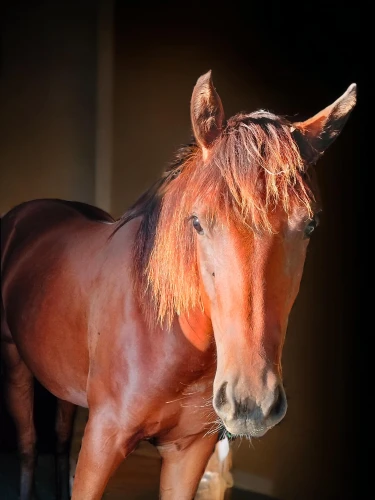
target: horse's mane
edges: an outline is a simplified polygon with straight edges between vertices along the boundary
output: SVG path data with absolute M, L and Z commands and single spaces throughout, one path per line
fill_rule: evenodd
M 228 120 L 219 138 L 213 146 L 208 161 L 203 163 L 201 150 L 194 140 L 178 150 L 173 161 L 166 169 L 159 180 L 134 203 L 118 222 L 116 231 L 129 221 L 137 217 L 142 217 L 134 245 L 134 281 L 139 294 L 151 293 L 154 300 L 140 302 L 155 305 L 155 309 L 146 311 L 148 317 L 155 317 L 170 324 L 175 314 L 180 314 L 201 304 L 199 289 L 195 239 L 197 235 L 188 222 L 197 203 L 204 205 L 206 222 L 210 223 L 222 217 L 233 219 L 253 231 L 273 231 L 270 215 L 275 207 L 281 207 L 288 215 L 296 205 L 304 206 L 311 216 L 313 196 L 305 167 L 296 144 L 291 135 L 291 122 L 265 111 L 261 110 L 250 114 L 238 114 Z

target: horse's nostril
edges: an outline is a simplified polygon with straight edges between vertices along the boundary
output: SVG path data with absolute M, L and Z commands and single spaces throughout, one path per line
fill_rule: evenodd
M 227 402 L 228 401 L 227 399 L 226 390 L 228 383 L 226 382 L 224 382 L 219 389 L 215 397 L 215 405 L 217 409 L 219 409 L 223 407 Z
M 278 386 L 275 391 L 274 401 L 272 405 L 269 410 L 269 416 L 272 417 L 278 417 L 283 413 L 285 412 L 286 402 L 285 394 L 284 393 L 283 389 L 279 386 Z

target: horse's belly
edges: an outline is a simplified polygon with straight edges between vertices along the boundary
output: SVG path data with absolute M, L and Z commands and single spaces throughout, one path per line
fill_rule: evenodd
M 32 363 L 28 363 L 28 365 L 35 376 L 38 380 L 46 389 L 57 397 L 66 401 L 68 401 L 76 405 L 84 407 L 88 407 L 86 388 L 75 380 L 62 384 L 59 377 L 52 379 L 50 375 L 45 373 L 45 371 Z
M 21 356 L 33 374 L 48 391 L 60 398 L 81 406 L 87 406 L 86 390 L 89 364 L 86 309 L 81 297 L 79 297 L 72 283 L 61 277 L 56 281 L 37 276 L 31 276 L 28 271 L 20 274 L 7 289 L 5 300 L 7 321 L 11 335 Z
M 40 331 L 36 331 L 31 327 L 20 331 L 17 328 L 14 335 L 16 344 L 22 358 L 33 374 L 46 389 L 59 398 L 81 406 L 87 407 L 87 398 L 86 389 L 88 373 L 88 363 L 85 355 L 79 355 L 80 348 L 72 355 L 72 348 L 73 344 L 67 339 L 64 346 L 59 335 L 54 335 L 56 331 L 50 331 L 47 329 Z

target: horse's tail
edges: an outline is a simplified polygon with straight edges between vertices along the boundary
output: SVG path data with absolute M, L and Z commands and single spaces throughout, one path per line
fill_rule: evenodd
M 0 223 L 1 245 L 1 274 L 3 273 L 4 265 L 6 261 L 12 239 L 12 236 L 14 232 L 14 226 L 13 217 L 10 216 L 10 212 L 6 213 L 0 214 Z
M 2 280 L 3 260 L 3 251 L 5 248 L 5 238 L 3 225 L 3 214 L 0 214 L 0 233 L 1 243 L 0 247 L 1 251 L 0 257 L 1 269 L 1 283 L 2 285 Z
M 0 337 L 2 341 L 12 342 L 12 338 L 6 319 L 6 313 L 3 298 L 3 275 L 7 258 L 11 250 L 11 244 L 14 238 L 15 228 L 15 217 L 10 212 L 0 214 L 0 224 L 1 246 L 1 284 L 0 307 L 1 316 L 0 321 Z

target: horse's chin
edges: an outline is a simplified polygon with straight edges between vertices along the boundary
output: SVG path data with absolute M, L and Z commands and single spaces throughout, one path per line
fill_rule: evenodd
M 265 426 L 255 425 L 248 421 L 244 422 L 236 421 L 228 423 L 222 422 L 226 432 L 225 433 L 228 437 L 233 439 L 237 437 L 244 437 L 250 439 L 263 437 L 273 426 Z

